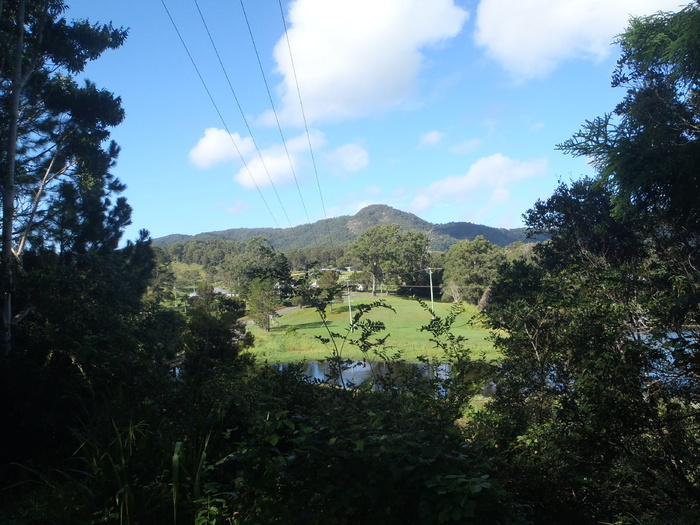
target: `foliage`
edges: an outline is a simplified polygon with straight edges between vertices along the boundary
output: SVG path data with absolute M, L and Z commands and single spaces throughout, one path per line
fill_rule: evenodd
M 240 498 L 239 516 L 242 522 L 266 523 L 277 520 L 289 523 L 461 523 L 467 520 L 472 523 L 499 523 L 509 512 L 489 480 L 487 463 L 473 446 L 463 440 L 442 421 L 420 411 L 420 403 L 407 397 L 369 391 L 322 389 L 296 380 L 293 387 L 297 390 L 294 399 L 307 400 L 305 405 L 275 402 L 276 407 L 257 420 L 250 430 L 236 445 L 238 452 L 229 456 L 219 463 L 222 480 L 236 475 L 236 492 Z
M 217 463 L 213 473 L 218 478 L 213 496 L 231 494 L 226 503 L 242 522 L 331 523 L 360 523 L 379 521 L 383 523 L 458 523 L 467 520 L 472 523 L 506 523 L 515 513 L 490 480 L 487 461 L 473 445 L 463 440 L 454 422 L 464 399 L 457 392 L 466 393 L 458 384 L 467 382 L 464 375 L 456 382 L 441 380 L 426 382 L 413 375 L 398 380 L 389 374 L 375 373 L 374 382 L 379 388 L 348 389 L 342 373 L 350 365 L 342 356 L 346 344 L 360 347 L 368 362 L 378 358 L 390 364 L 396 357 L 387 357 L 382 323 L 365 318 L 366 313 L 385 304 L 378 302 L 368 305 L 358 305 L 351 325 L 344 335 L 327 329 L 327 337 L 321 338 L 329 346 L 341 389 L 321 388 L 303 379 L 294 368 L 281 374 L 271 386 L 264 416 L 253 420 L 252 425 L 235 446 L 235 451 Z M 467 356 L 461 340 L 453 338 L 444 346 L 456 360 Z M 441 344 L 456 314 L 444 326 L 435 321 L 429 329 Z M 326 319 L 326 303 L 320 300 L 316 306 L 322 320 Z M 236 478 L 235 491 L 224 480 Z M 448 396 L 437 395 L 446 388 L 451 389 Z
M 507 261 L 513 262 L 520 259 L 531 260 L 534 256 L 533 248 L 537 244 L 531 243 L 524 243 L 520 241 L 512 243 L 505 247 L 504 252 Z
M 112 201 L 112 195 L 120 193 L 125 187 L 109 172 L 120 150 L 115 143 L 103 146 L 109 135 L 109 128 L 120 123 L 124 115 L 119 98 L 87 81 L 82 87 L 72 78 L 106 50 L 120 47 L 126 36 L 126 31 L 79 21 L 69 23 L 60 15 L 65 8 L 63 1 L 34 2 L 25 0 L 3 2 L 0 23 L 0 45 L 2 52 L 0 63 L 0 105 L 3 115 L 0 126 L 3 148 L 0 154 L 0 171 L 2 175 L 2 313 L 3 343 L 7 354 L 11 349 L 11 326 L 28 312 L 17 307 L 27 299 L 18 295 L 15 282 L 22 265 L 22 253 L 28 248 L 54 247 L 59 251 L 87 252 L 92 249 L 111 250 L 116 248 L 124 226 L 129 224 L 131 209 L 122 196 Z
M 499 265 L 503 263 L 505 259 L 503 249 L 491 243 L 481 236 L 471 241 L 465 240 L 451 246 L 444 258 L 443 287 L 443 294 L 453 299 L 456 303 L 463 300 L 472 304 L 478 304 L 496 276 Z
M 258 290 L 263 282 L 277 286 L 282 290 L 290 281 L 290 270 L 288 262 L 284 254 L 276 251 L 265 237 L 254 237 L 247 241 L 242 252 L 226 261 L 223 266 L 224 270 L 230 273 L 232 277 L 234 290 L 246 298 L 254 282 Z
M 385 271 L 384 268 L 386 262 L 390 256 L 388 249 L 388 242 L 398 234 L 400 229 L 398 225 L 375 225 L 360 235 L 348 249 L 348 256 L 358 261 L 362 270 L 372 274 L 372 295 L 376 296 L 376 290 L 377 282 L 383 280 Z
M 391 255 L 387 262 L 387 271 L 390 281 L 398 285 L 427 285 L 428 279 L 426 268 L 429 264 L 430 258 L 430 240 L 427 234 L 414 230 L 401 232 L 392 242 L 390 248 Z
M 144 300 L 153 305 L 154 307 L 167 301 L 171 301 L 175 298 L 174 294 L 176 278 L 170 264 L 170 260 L 162 250 L 157 248 L 153 250 L 154 258 L 154 265 L 152 277 L 145 295 Z
M 202 281 L 197 288 L 197 294 L 190 299 L 192 309 L 188 311 L 187 327 L 183 335 L 185 354 L 184 368 L 185 372 L 197 378 L 202 376 L 203 372 L 222 362 L 231 362 L 237 357 L 240 351 L 251 346 L 253 342 L 251 334 L 247 333 L 244 324 L 239 321 L 245 311 L 245 302 L 239 299 L 216 294 L 211 284 Z
M 498 329 L 495 344 L 505 354 L 494 400 L 474 423 L 475 432 L 496 451 L 497 474 L 518 500 L 528 504 L 537 523 L 697 523 L 700 486 L 695 467 L 700 461 L 698 401 L 697 266 L 700 209 L 697 205 L 698 113 L 700 6 L 693 4 L 678 12 L 634 19 L 619 40 L 623 52 L 612 82 L 628 91 L 613 113 L 590 121 L 570 140 L 560 146 L 565 152 L 590 157 L 600 177 L 560 186 L 547 202 L 537 202 L 526 218 L 532 231 L 550 234 L 551 240 L 534 248 L 535 259 L 510 262 L 498 278 L 487 313 L 491 327 Z
M 359 271 L 353 271 L 350 275 L 348 279 L 355 287 L 361 286 L 361 291 L 371 289 L 372 280 L 372 276 L 369 272 Z
M 332 270 L 326 270 L 316 282 L 317 285 L 320 292 L 320 298 L 325 301 L 327 301 L 331 312 L 333 308 L 333 301 L 342 296 L 343 292 L 342 284 L 340 287 L 338 281 L 340 276 L 339 272 Z
M 289 261 L 290 265 L 293 269 L 302 271 L 314 268 L 332 268 L 337 267 L 345 252 L 345 247 L 340 246 L 334 247 L 315 246 L 304 249 L 296 248 L 291 250 L 285 251 L 285 255 Z
M 214 266 L 222 264 L 226 259 L 239 254 L 244 250 L 244 243 L 235 241 L 217 240 L 211 240 L 201 241 L 179 242 L 166 245 L 162 248 L 167 255 L 174 261 L 190 264 L 199 264 L 205 266 Z
M 337 286 L 339 277 L 339 272 L 332 270 L 326 270 L 320 277 L 317 282 L 319 288 L 324 291 L 329 292 L 335 287 Z M 333 296 L 336 294 L 331 294 L 329 295 Z
M 310 263 L 317 262 L 319 266 L 336 266 L 331 260 L 335 251 L 347 247 L 369 228 L 376 225 L 396 224 L 406 231 L 414 230 L 429 235 L 432 250 L 447 250 L 452 244 L 465 239 L 473 240 L 480 234 L 492 243 L 502 247 L 517 241 L 529 242 L 524 228 L 504 229 L 464 222 L 452 222 L 445 224 L 433 224 L 423 220 L 413 214 L 401 211 L 386 205 L 377 204 L 365 207 L 353 216 L 343 216 L 324 219 L 311 224 L 299 225 L 292 228 L 236 228 L 215 232 L 207 232 L 192 236 L 175 234 L 153 240 L 157 247 L 164 247 L 177 244 L 183 247 L 191 244 L 226 243 L 243 243 L 253 237 L 259 236 L 266 237 L 275 248 L 285 252 L 289 258 L 293 268 L 300 271 L 306 269 Z
M 69 424 L 76 422 L 82 403 L 102 396 L 117 385 L 133 382 L 132 369 L 153 364 L 163 355 L 143 355 L 139 345 L 140 297 L 145 291 L 153 267 L 148 242 L 143 238 L 136 243 L 111 253 L 61 254 L 48 250 L 27 253 L 24 258 L 25 272 L 23 286 L 32 300 L 32 311 L 15 330 L 13 346 L 17 351 L 2 362 L 4 394 L 13 401 L 7 404 L 5 423 L 15 428 L 15 432 L 2 436 L 16 445 L 9 449 L 20 458 L 44 447 L 59 449 L 70 446 Z
M 123 189 L 108 173 L 117 150 L 100 146 L 120 107 L 114 97 L 51 75 L 78 72 L 87 60 L 124 38 L 122 31 L 59 20 L 62 2 L 49 2 L 45 13 L 36 2 L 4 1 L 0 29 L 5 52 L 14 30 L 28 37 L 24 61 L 48 57 L 58 69 L 44 72 L 43 84 L 28 80 L 21 97 L 38 108 L 36 130 L 22 136 L 15 170 L 8 150 L 3 152 L 4 188 L 15 175 L 25 198 L 38 188 L 52 193 L 19 221 L 5 198 L 2 218 L 31 232 L 13 246 L 24 255 L 8 266 L 8 237 L 3 237 L 3 292 L 25 316 L 13 332 L 12 349 L 0 362 L 0 390 L 4 400 L 0 514 L 2 523 L 525 523 L 522 512 L 534 523 L 698 523 L 700 449 L 697 268 L 698 208 L 693 198 L 697 137 L 698 6 L 634 21 L 621 40 L 623 55 L 615 81 L 631 87 L 615 118 L 589 126 L 565 146 L 572 152 L 593 155 L 602 177 L 559 186 L 550 199 L 537 202 L 526 218 L 532 234 L 552 237 L 526 253 L 516 247 L 506 254 L 484 315 L 503 358 L 497 366 L 473 355 L 457 327 L 461 303 L 440 318 L 426 307 L 410 312 L 412 340 L 420 314 L 427 320 L 423 330 L 442 354 L 438 359 L 422 358 L 425 366 L 450 365 L 451 376 L 388 373 L 405 358 L 389 344 L 384 304 L 354 305 L 349 327 L 344 311 L 327 313 L 326 298 L 334 296 L 333 275 L 325 276 L 326 296 L 313 296 L 341 387 L 309 381 L 293 366 L 285 369 L 255 364 L 246 351 L 253 339 L 239 320 L 246 308 L 266 321 L 290 283 L 289 261 L 260 236 L 242 244 L 211 243 L 190 252 L 193 260 L 228 273 L 248 301 L 219 294 L 200 276 L 186 316 L 162 306 L 174 281 L 165 256 L 153 252 L 145 231 L 137 241 L 116 249 L 129 209 L 124 201 L 111 202 L 110 195 Z M 422 233 L 406 232 L 386 225 L 365 229 L 357 252 L 376 276 L 404 283 L 426 265 L 427 239 Z M 350 364 L 348 348 L 355 347 L 376 372 L 371 383 L 352 390 L 342 376 Z M 484 238 L 465 243 L 469 256 L 491 266 L 494 250 Z M 1 57 L 4 105 L 18 69 L 10 51 Z M 495 396 L 481 411 L 469 406 L 490 378 L 495 382 Z M 52 149 L 40 133 L 39 121 L 52 141 L 63 124 L 76 132 Z M 83 132 L 87 149 L 73 152 L 61 148 Z M 64 178 L 50 189 L 35 177 L 43 172 Z M 375 206 L 363 215 L 380 223 L 387 209 Z M 76 100 L 102 102 L 80 113 Z M 11 126 L 3 122 L 2 136 L 11 138 Z M 28 7 L 26 24 L 18 9 Z M 100 45 L 84 47 L 93 36 Z
M 348 257 L 358 262 L 362 270 L 372 275 L 372 295 L 376 295 L 377 283 L 385 281 L 393 281 L 399 284 L 414 283 L 425 280 L 425 274 L 424 270 L 427 265 L 429 241 L 427 234 L 416 231 L 402 231 L 398 225 L 388 224 L 372 226 L 362 233 L 348 249 Z
M 254 314 L 270 311 L 289 282 L 289 262 L 264 239 L 254 238 L 240 246 L 223 246 L 198 256 L 207 269 L 219 265 L 248 300 L 217 294 L 201 274 L 185 314 L 163 307 L 175 282 L 167 254 L 153 252 L 145 230 L 136 242 L 117 247 L 131 210 L 124 200 L 110 201 L 124 187 L 108 173 L 117 155 L 116 145 L 101 149 L 109 127 L 122 117 L 118 99 L 87 84 L 84 93 L 69 79 L 51 75 L 80 72 L 86 59 L 98 57 L 104 47 L 117 46 L 125 33 L 85 23 L 70 24 L 59 18 L 63 3 L 0 2 L 3 46 L 15 30 L 37 40 L 17 60 L 47 59 L 56 68 L 22 95 L 42 114 L 48 135 L 62 144 L 41 143 L 39 125 L 19 140 L 18 168 L 4 170 L 4 189 L 15 175 L 22 184 L 19 200 L 44 193 L 45 205 L 32 207 L 24 229 L 22 267 L 4 264 L 3 292 L 25 299 L 32 309 L 13 333 L 13 349 L 0 364 L 0 386 L 5 404 L 2 441 L 2 523 L 210 523 L 253 522 L 354 523 L 377 519 L 386 523 L 500 522 L 509 518 L 506 498 L 490 483 L 488 462 L 476 446 L 464 440 L 452 418 L 458 412 L 439 408 L 449 400 L 437 399 L 434 391 L 418 388 L 353 391 L 312 384 L 295 373 L 281 373 L 265 365 L 257 366 L 242 352 L 253 340 L 239 320 L 246 308 Z M 355 343 L 366 351 L 373 347 L 381 323 L 360 318 L 367 310 L 357 307 Z M 18 224 L 5 196 L 3 220 Z M 37 167 L 26 161 L 45 146 L 48 157 L 34 156 Z M 15 67 L 2 53 L 3 74 Z M 56 133 L 64 123 L 74 133 L 63 137 Z M 46 173 L 56 184 L 50 187 L 36 177 Z M 39 53 L 42 33 L 52 46 Z M 3 248 L 7 256 L 13 240 L 4 235 Z M 76 151 L 61 148 L 77 136 Z M 26 24 L 18 10 L 29 7 Z M 81 47 L 93 38 L 95 47 Z
M 679 12 L 632 19 L 626 32 L 619 38 L 622 54 L 613 78 L 613 86 L 627 88 L 626 96 L 611 114 L 590 121 L 571 139 L 560 146 L 565 152 L 590 157 L 603 179 L 614 183 L 616 190 L 615 203 L 618 211 L 642 212 L 649 211 L 662 218 L 697 228 L 698 224 L 697 206 L 694 197 L 699 188 L 695 174 L 699 153 L 700 117 L 697 90 L 699 80 L 698 29 L 700 25 L 700 9 L 695 2 Z
M 453 412 L 452 418 L 457 419 L 461 414 L 471 403 L 475 396 L 481 393 L 493 379 L 496 361 L 487 359 L 484 351 L 478 357 L 472 356 L 473 350 L 468 344 L 468 339 L 463 335 L 455 333 L 455 323 L 460 315 L 464 314 L 464 306 L 461 302 L 453 305 L 444 317 L 433 315 L 430 321 L 425 325 L 421 327 L 421 331 L 428 332 L 431 336 L 430 340 L 441 353 L 431 359 L 423 356 L 421 362 L 430 364 L 436 370 L 447 367 L 450 373 L 441 376 L 438 372 L 435 376 L 433 388 L 438 395 L 436 399 L 442 412 Z M 433 313 L 427 304 L 419 299 L 419 303 L 425 311 Z
M 264 332 L 256 327 L 249 328 L 255 336 L 255 346 L 249 350 L 257 359 L 272 362 L 291 363 L 299 360 L 310 361 L 323 361 L 328 355 L 328 349 L 315 338 L 319 335 L 327 336 L 327 332 L 314 309 L 305 307 L 284 313 L 270 332 Z M 391 336 L 389 343 L 391 351 L 401 350 L 403 358 L 410 363 L 418 363 L 420 356 L 441 357 L 441 351 L 435 348 L 427 333 L 420 333 L 419 328 L 430 321 L 432 315 L 421 307 L 415 299 L 403 298 L 390 295 L 382 300 L 393 308 L 373 309 L 372 320 L 383 322 Z M 463 303 L 465 313 L 459 316 L 450 328 L 454 333 L 468 339 L 470 347 L 480 355 L 484 352 L 489 359 L 497 359 L 499 355 L 494 349 L 490 340 L 490 331 L 477 320 L 478 312 L 476 307 Z M 348 304 L 334 305 L 332 313 L 328 308 L 326 322 L 333 332 L 344 333 L 349 323 Z M 350 305 L 354 313 L 357 304 L 374 302 L 369 293 L 353 293 Z M 345 346 L 343 356 L 353 360 L 362 360 L 362 352 L 354 346 Z M 448 317 L 451 305 L 435 302 L 435 312 L 438 317 Z
M 281 302 L 279 297 L 280 291 L 277 287 L 277 283 L 270 279 L 257 279 L 251 283 L 248 294 L 247 305 L 247 314 L 265 331 L 269 331 L 272 323 L 272 319 L 278 315 L 276 311 Z
M 676 295 L 664 285 L 669 266 L 663 265 L 645 233 L 646 225 L 639 216 L 614 214 L 613 192 L 604 185 L 585 179 L 570 186 L 561 185 L 549 200 L 537 203 L 526 217 L 532 230 L 552 235 L 551 241 L 534 247 L 535 260 L 517 260 L 504 266 L 492 290 L 491 304 L 486 310 L 489 324 L 495 331 L 495 345 L 504 355 L 494 400 L 474 423 L 475 432 L 496 451 L 499 476 L 519 501 L 528 503 L 537 522 L 624 522 L 625 516 L 651 523 L 690 523 L 697 519 L 690 505 L 699 490 L 692 467 L 699 459 L 697 416 L 693 405 L 696 394 L 682 362 L 673 360 L 667 352 L 671 327 L 658 312 L 673 310 Z

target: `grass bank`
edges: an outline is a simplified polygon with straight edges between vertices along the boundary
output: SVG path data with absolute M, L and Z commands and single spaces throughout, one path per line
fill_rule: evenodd
M 289 311 L 277 318 L 270 332 L 264 332 L 256 326 L 251 326 L 250 330 L 255 336 L 255 347 L 250 351 L 261 361 L 286 363 L 290 362 L 323 360 L 332 352 L 316 338 L 317 335 L 328 336 L 319 315 L 313 307 Z M 416 362 L 419 355 L 438 356 L 442 353 L 430 341 L 430 334 L 419 329 L 430 321 L 431 315 L 414 300 L 389 296 L 384 301 L 396 311 L 385 308 L 376 308 L 366 315 L 371 320 L 384 322 L 387 330 L 380 335 L 390 334 L 386 344 L 391 352 L 400 351 L 405 361 Z M 476 356 L 484 353 L 486 357 L 494 359 L 498 356 L 489 340 L 489 332 L 477 320 L 477 309 L 469 304 L 453 325 L 453 332 L 468 338 L 467 345 Z M 350 318 L 350 313 L 347 303 L 333 305 L 333 313 L 328 312 L 328 325 L 331 331 L 347 335 Z M 355 347 L 346 343 L 341 354 L 344 358 L 361 359 L 363 354 Z M 370 294 L 357 294 L 352 297 L 351 307 L 361 303 L 370 303 L 374 301 Z M 436 303 L 435 308 L 437 316 L 444 317 L 449 311 L 451 304 Z

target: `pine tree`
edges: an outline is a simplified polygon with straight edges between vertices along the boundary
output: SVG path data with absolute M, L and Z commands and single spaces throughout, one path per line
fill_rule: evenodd
M 125 200 L 119 199 L 113 204 L 107 195 L 123 191 L 123 185 L 109 173 L 119 150 L 114 143 L 103 145 L 109 136 L 109 128 L 120 123 L 124 115 L 120 99 L 88 82 L 81 87 L 72 77 L 82 71 L 88 62 L 97 58 L 107 49 L 120 47 L 126 36 L 126 31 L 107 25 L 92 24 L 84 20 L 68 22 L 62 15 L 66 8 L 63 0 L 6 0 L 0 4 L 0 106 L 3 117 L 0 121 L 0 187 L 2 199 L 2 250 L 0 258 L 0 292 L 2 296 L 2 341 L 6 355 L 11 350 L 11 326 L 27 314 L 26 301 L 17 297 L 17 278 L 22 272 L 22 255 L 29 246 L 39 247 L 50 245 L 84 251 L 94 246 L 115 247 L 124 226 L 129 222 L 130 210 Z

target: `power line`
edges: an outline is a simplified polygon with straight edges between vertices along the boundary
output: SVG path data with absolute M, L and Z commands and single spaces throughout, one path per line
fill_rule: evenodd
M 272 187 L 279 204 L 289 224 L 297 243 L 301 246 L 296 233 L 275 185 L 270 174 L 261 152 L 255 139 L 249 124 L 232 84 L 231 80 L 221 58 L 217 47 L 215 43 L 197 0 L 194 0 L 194 2 L 220 66 L 227 81 L 229 87 L 251 139 Z
M 178 28 L 164 0 L 160 0 L 180 40 L 209 98 L 240 158 L 263 202 L 278 229 L 282 230 L 254 178 L 247 163 L 243 157 L 229 129 L 227 124 L 206 83 Z
M 311 223 L 305 203 L 301 191 L 293 164 L 281 126 L 279 119 L 269 87 L 252 31 L 243 1 L 244 0 L 240 0 L 240 3 L 254 50 L 256 56 L 266 89 L 271 106 L 284 147 L 298 192 L 305 214 L 308 223 Z M 318 244 L 314 230 L 310 228 L 314 239 L 314 243 L 317 247 Z
M 328 230 L 329 240 L 329 246 L 333 245 L 332 235 L 323 197 L 316 163 L 311 142 L 310 134 L 300 91 L 293 55 L 289 38 L 289 35 L 281 0 L 278 0 L 278 3 L 285 32 L 285 37 L 288 49 L 299 102 L 305 129 L 310 153 L 320 198 L 325 219 Z

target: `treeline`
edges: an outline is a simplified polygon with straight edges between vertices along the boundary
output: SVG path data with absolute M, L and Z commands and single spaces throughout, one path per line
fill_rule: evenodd
M 504 229 L 464 222 L 452 222 L 445 224 L 432 224 L 410 213 L 395 209 L 386 205 L 376 204 L 365 207 L 352 216 L 343 216 L 325 219 L 311 224 L 299 225 L 293 228 L 236 228 L 222 231 L 201 233 L 193 236 L 175 234 L 153 240 L 155 246 L 164 247 L 176 242 L 208 241 L 217 240 L 244 242 L 253 237 L 266 237 L 277 250 L 286 251 L 322 246 L 338 246 L 347 247 L 369 228 L 377 225 L 396 224 L 405 230 L 415 230 L 430 235 L 431 250 L 443 251 L 461 240 L 473 240 L 478 236 L 482 236 L 494 244 L 504 247 L 515 242 L 529 242 L 533 240 L 528 238 L 524 228 Z M 545 240 L 543 235 L 535 240 Z
M 171 260 L 188 264 L 198 264 L 207 267 L 215 267 L 225 263 L 243 252 L 248 241 L 207 240 L 187 241 L 176 242 L 160 248 Z M 319 247 L 314 246 L 304 249 L 297 248 L 283 252 L 291 268 L 296 271 L 302 271 L 312 268 L 336 267 L 341 263 L 346 250 L 342 247 Z M 267 237 L 259 236 L 253 239 L 264 238 L 272 247 L 272 243 Z
M 445 252 L 431 251 L 429 234 L 415 230 L 404 230 L 397 224 L 373 225 L 357 238 L 347 249 L 342 247 L 314 247 L 277 252 L 266 237 L 256 237 L 244 242 L 215 240 L 176 242 L 159 249 L 169 260 L 190 264 L 200 264 L 210 282 L 218 282 L 236 292 L 236 273 L 245 269 L 246 259 L 243 255 L 248 247 L 262 243 L 281 257 L 293 272 L 309 272 L 312 280 L 316 278 L 319 270 L 355 267 L 361 272 L 352 276 L 352 282 L 376 291 L 377 285 L 387 286 L 401 295 L 430 297 L 430 283 L 432 278 L 434 294 L 445 301 L 465 301 L 486 306 L 490 286 L 496 275 L 500 265 L 507 261 L 531 257 L 533 245 L 518 241 L 504 248 L 490 242 L 478 235 L 475 240 L 465 240 L 455 243 Z

